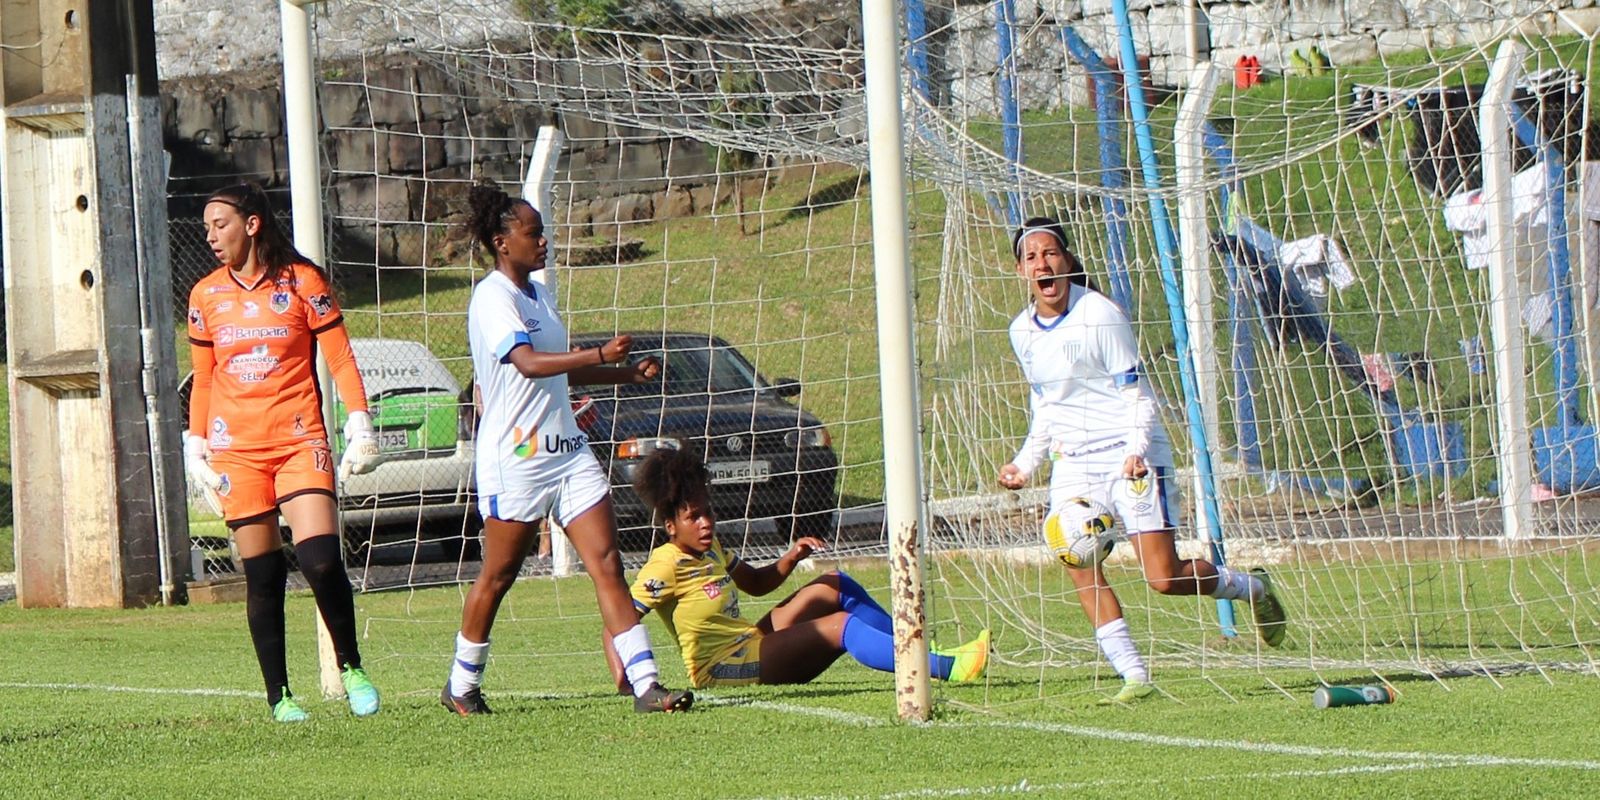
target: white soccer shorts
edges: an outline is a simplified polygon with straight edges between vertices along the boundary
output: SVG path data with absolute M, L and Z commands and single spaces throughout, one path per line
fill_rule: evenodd
M 1116 473 L 1092 474 L 1075 473 L 1061 468 L 1058 461 L 1052 471 L 1049 493 L 1051 513 L 1056 513 L 1070 498 L 1081 497 L 1097 501 L 1111 511 L 1119 520 L 1125 535 L 1132 536 L 1142 533 L 1175 529 L 1179 521 L 1179 490 L 1171 468 L 1152 466 L 1143 478 L 1127 479 Z
M 606 473 L 592 454 L 586 452 L 572 460 L 561 478 L 526 490 L 479 496 L 480 513 L 483 517 L 516 522 L 535 522 L 551 515 L 561 527 L 566 527 L 579 516 L 595 506 L 609 495 L 610 487 Z

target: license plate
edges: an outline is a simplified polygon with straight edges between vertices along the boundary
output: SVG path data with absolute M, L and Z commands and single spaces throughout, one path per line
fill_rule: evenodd
M 381 430 L 376 433 L 377 444 L 381 451 L 392 451 L 409 449 L 408 431 L 404 430 L 397 430 L 391 431 Z
M 714 462 L 708 465 L 711 476 L 711 482 L 715 484 L 736 483 L 756 483 L 767 482 L 771 476 L 771 467 L 769 461 L 750 461 L 746 462 Z

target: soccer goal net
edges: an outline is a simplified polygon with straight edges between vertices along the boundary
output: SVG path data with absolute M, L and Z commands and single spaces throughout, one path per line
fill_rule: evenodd
M 903 2 L 902 82 L 921 408 L 928 516 L 929 620 L 945 641 L 991 627 L 1002 664 L 1105 669 L 1065 572 L 1041 544 L 1044 486 L 1008 493 L 995 480 L 1028 429 L 1028 394 L 1005 331 L 1029 298 L 1010 252 L 1010 232 L 1028 216 L 1059 217 L 1095 284 L 1129 313 L 1172 440 L 1185 495 L 1179 551 L 1269 570 L 1292 618 L 1284 648 L 1259 645 L 1243 604 L 1232 626 L 1215 600 L 1158 595 L 1122 544 L 1107 567 L 1137 641 L 1159 672 L 1203 680 L 1210 670 L 1282 668 L 1444 674 L 1567 669 L 1593 672 L 1600 639 L 1600 566 L 1590 493 L 1600 485 L 1594 424 L 1600 198 L 1590 187 L 1592 19 L 1550 3 L 1431 5 L 1406 28 L 1271 4 L 1207 6 L 1209 20 L 1180 3 L 1141 3 L 1120 22 L 1106 4 Z M 613 434 L 594 437 L 618 484 L 642 441 L 669 436 L 703 447 L 714 466 L 725 541 L 759 560 L 799 534 L 823 535 L 840 555 L 883 555 L 883 478 L 906 462 L 881 447 L 860 7 L 830 2 L 555 3 L 338 0 L 318 10 L 318 64 L 335 272 L 355 296 L 346 312 L 355 336 L 421 342 L 467 391 L 465 307 L 482 264 L 459 227 L 467 187 L 483 179 L 546 192 L 559 304 L 576 339 L 628 331 L 668 362 L 649 424 L 634 430 L 614 421 L 619 399 L 596 388 L 577 392 Z M 374 523 L 364 561 L 369 586 L 452 582 L 471 575 L 471 514 L 434 520 L 421 504 L 398 537 Z M 548 181 L 529 174 L 540 126 L 555 124 L 564 138 Z M 637 556 L 660 537 L 640 517 L 623 518 L 623 545 Z M 1481 130 L 1486 96 L 1497 100 L 1502 130 Z

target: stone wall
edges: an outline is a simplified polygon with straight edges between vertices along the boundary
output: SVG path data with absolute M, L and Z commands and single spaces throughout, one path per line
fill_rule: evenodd
M 366 84 L 329 82 L 320 89 L 326 211 L 333 220 L 337 258 L 361 262 L 421 266 L 458 256 L 461 235 L 453 227 L 465 205 L 466 189 L 475 181 L 489 179 L 517 185 L 523 178 L 538 127 L 557 118 L 550 110 L 531 104 L 508 102 L 490 87 L 473 86 L 431 64 L 399 57 L 370 68 Z M 566 225 L 564 236 L 619 238 L 618 223 L 702 214 L 731 193 L 732 183 L 717 183 L 716 152 L 706 144 L 564 114 L 558 121 L 568 140 L 558 175 L 556 224 Z M 165 139 L 172 158 L 169 211 L 176 220 L 193 220 L 210 190 L 243 179 L 257 180 L 270 189 L 284 188 L 289 180 L 281 82 L 270 70 L 168 80 L 163 85 Z M 198 241 L 198 231 L 181 235 Z M 579 197 L 569 187 L 584 187 Z
M 1334 65 L 1364 62 L 1401 52 L 1471 44 L 1496 35 L 1495 18 L 1531 14 L 1523 32 L 1542 35 L 1588 33 L 1600 28 L 1600 12 L 1595 0 L 1498 0 L 1235 0 L 1228 2 L 1200 0 L 1202 39 L 1213 62 L 1230 66 L 1241 55 L 1255 55 L 1267 71 L 1282 71 L 1294 50 L 1316 45 L 1326 53 Z M 1067 59 L 1059 38 L 1060 26 L 1071 25 L 1103 58 L 1114 58 L 1120 49 L 1110 0 L 1016 0 L 1015 21 L 1021 42 L 1016 54 L 1022 108 L 1036 110 L 1088 104 L 1085 72 Z M 953 100 L 998 114 L 995 17 L 998 5 L 958 6 L 941 44 L 929 48 L 946 52 L 942 73 L 936 64 L 935 77 Z M 1127 0 L 1137 53 L 1149 57 L 1149 77 L 1156 85 L 1183 85 L 1187 62 L 1188 0 Z

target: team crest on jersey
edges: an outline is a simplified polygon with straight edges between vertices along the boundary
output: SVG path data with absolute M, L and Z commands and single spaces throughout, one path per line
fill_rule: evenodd
M 320 317 L 325 316 L 332 312 L 333 308 L 333 302 L 331 297 L 325 293 L 312 295 L 308 299 L 310 304 L 316 314 Z
M 226 448 L 230 446 L 232 441 L 231 436 L 228 431 L 228 426 L 224 419 L 220 417 L 215 417 L 211 424 L 211 434 L 209 439 L 209 443 L 212 448 Z
M 283 314 L 288 310 L 290 302 L 290 294 L 286 291 L 278 291 L 271 294 L 269 302 L 269 306 L 274 313 L 279 314 Z
M 666 587 L 666 583 L 657 578 L 650 578 L 645 581 L 643 585 L 645 589 L 652 598 L 659 598 Z
M 198 331 L 205 331 L 204 320 L 199 308 L 195 307 L 190 307 L 188 311 L 188 319 L 192 326 Z
M 223 496 L 229 495 L 231 491 L 231 480 L 228 474 L 223 473 L 218 475 L 218 486 L 216 490 L 218 495 Z

